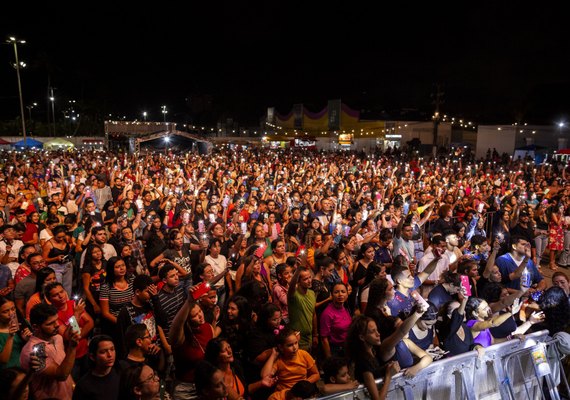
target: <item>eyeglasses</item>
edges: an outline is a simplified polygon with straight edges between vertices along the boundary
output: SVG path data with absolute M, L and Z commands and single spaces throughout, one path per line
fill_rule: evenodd
M 139 382 L 139 385 L 141 385 L 148 382 L 155 380 L 156 381 L 160 380 L 160 378 L 157 373 L 153 370 L 153 373 L 146 379 Z

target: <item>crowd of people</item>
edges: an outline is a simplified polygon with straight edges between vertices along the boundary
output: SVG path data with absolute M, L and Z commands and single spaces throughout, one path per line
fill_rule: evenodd
M 433 157 L 422 157 L 414 150 L 365 153 L 265 149 L 219 146 L 209 155 L 190 153 L 134 155 L 94 151 L 30 152 L 0 152 L 0 392 L 13 399 L 302 399 L 352 390 L 363 383 L 372 399 L 386 399 L 392 377 L 398 373 L 411 378 L 435 360 L 474 350 L 482 354 L 487 347 L 542 328 L 553 334 L 570 330 L 570 281 L 564 268 L 570 266 L 570 187 L 564 165 L 542 164 L 489 152 L 484 159 L 476 159 L 467 147 L 453 148 Z M 555 270 L 549 286 L 542 270 Z

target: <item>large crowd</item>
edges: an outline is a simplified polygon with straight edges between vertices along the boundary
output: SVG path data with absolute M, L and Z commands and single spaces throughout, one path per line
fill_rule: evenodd
M 564 164 L 536 164 L 530 159 L 517 159 L 491 150 L 480 160 L 466 147 L 443 149 L 434 157 L 421 157 L 417 151 L 393 149 L 375 154 L 217 147 L 210 154 L 182 153 L 135 155 L 92 151 L 42 152 L 0 151 L 0 392 L 12 399 L 256 399 L 287 400 L 311 398 L 365 386 L 371 399 L 386 399 L 391 377 L 400 372 L 411 378 L 436 360 L 474 350 L 482 354 L 486 347 L 546 328 L 553 334 L 570 331 L 569 280 L 565 267 L 570 266 L 570 186 Z M 550 286 L 542 274 L 546 268 L 553 271 Z

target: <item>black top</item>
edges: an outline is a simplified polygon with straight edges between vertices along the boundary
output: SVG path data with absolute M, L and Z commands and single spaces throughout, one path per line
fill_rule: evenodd
M 513 316 L 511 316 L 504 322 L 500 326 L 490 328 L 491 335 L 495 338 L 505 338 L 511 334 L 511 333 L 517 329 L 517 324 Z M 504 313 L 499 313 L 502 314 Z
M 471 331 L 464 323 L 464 315 L 460 315 L 457 310 L 454 310 L 449 324 L 445 332 L 439 331 L 441 345 L 443 349 L 450 352 L 450 356 L 461 354 L 470 351 L 473 344 L 473 337 Z M 462 325 L 465 336 L 465 340 L 461 340 L 457 333 Z
M 363 374 L 366 372 L 371 372 L 375 379 L 383 378 L 384 370 L 377 358 L 369 355 L 365 356 L 356 357 L 355 364 L 355 378 L 360 382 L 364 382 Z
M 101 377 L 93 375 L 91 371 L 85 375 L 78 381 L 73 394 L 73 400 L 98 400 L 103 399 L 110 400 L 114 400 L 118 398 L 120 380 L 120 376 L 117 370 L 113 368 L 110 373 L 105 376 Z

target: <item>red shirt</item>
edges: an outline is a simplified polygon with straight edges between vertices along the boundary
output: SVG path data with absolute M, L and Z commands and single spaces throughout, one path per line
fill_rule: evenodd
M 58 321 L 60 325 L 67 327 L 69 324 L 68 320 L 74 313 L 75 300 L 67 300 L 67 310 L 58 310 Z M 76 358 L 79 358 L 87 354 L 88 350 L 88 343 L 86 338 L 82 338 L 79 342 L 76 351 Z M 79 318 L 78 323 L 81 329 L 85 324 L 84 318 Z

